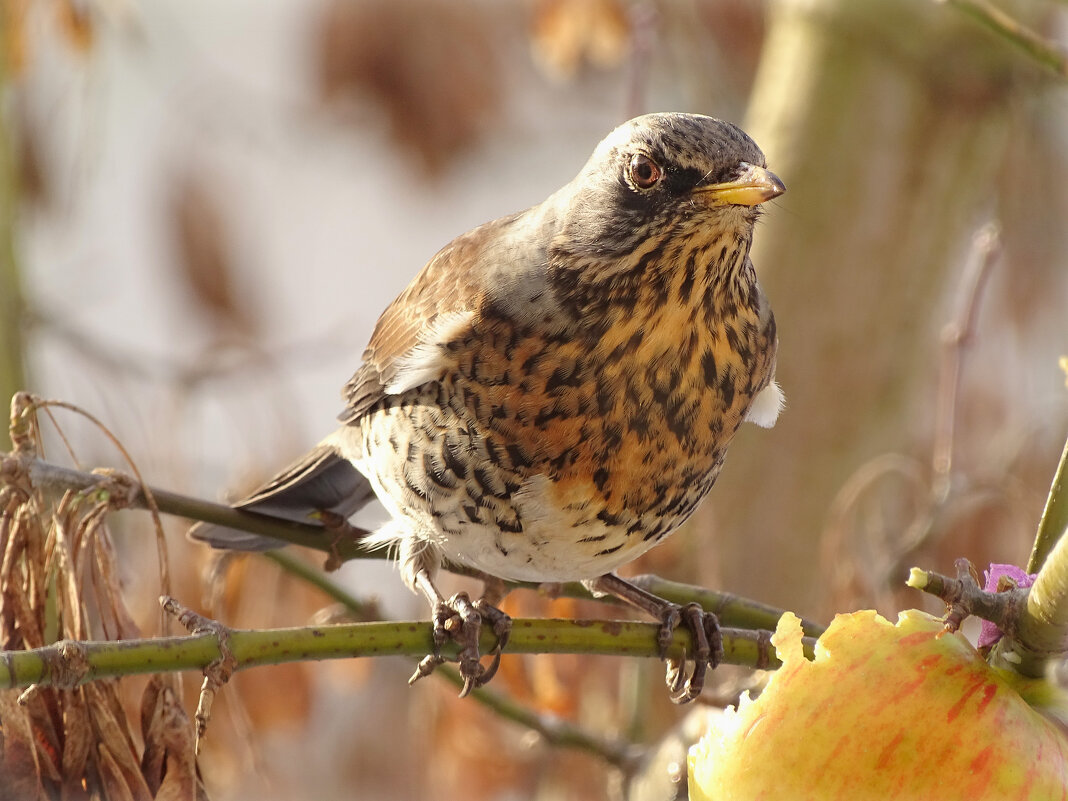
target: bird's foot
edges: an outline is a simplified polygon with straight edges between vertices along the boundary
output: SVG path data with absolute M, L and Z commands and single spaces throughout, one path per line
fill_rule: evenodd
M 433 610 L 433 652 L 422 659 L 408 682 L 411 684 L 432 673 L 434 669 L 449 660 L 441 654 L 442 648 L 450 639 L 457 644 L 459 650 L 457 658 L 460 674 L 464 683 L 459 697 L 465 697 L 475 688 L 483 686 L 492 679 L 498 670 L 503 649 L 507 643 L 511 629 L 511 618 L 496 607 L 481 599 L 472 602 L 467 593 L 459 592 L 447 601 L 441 600 L 435 602 Z M 489 665 L 483 665 L 479 642 L 483 623 L 489 623 L 496 637 L 494 648 L 489 653 L 493 658 Z
M 609 573 L 584 583 L 596 595 L 612 595 L 659 620 L 661 624 L 656 637 L 660 656 L 666 663 L 666 681 L 671 701 L 679 705 L 695 700 L 701 693 L 709 666 L 715 668 L 723 659 L 722 637 L 717 616 L 694 602 L 682 605 L 668 601 L 614 574 Z M 680 657 L 671 650 L 675 630 L 684 625 L 690 633 L 693 645 L 689 659 L 684 651 Z
M 677 704 L 687 703 L 696 699 L 702 692 L 708 667 L 716 668 L 723 658 L 722 637 L 717 617 L 714 613 L 706 611 L 697 603 L 691 603 L 681 606 L 671 603 L 665 603 L 657 639 L 661 657 L 666 663 L 666 683 L 668 687 L 670 700 Z M 687 660 L 685 653 L 681 656 L 670 655 L 669 650 L 675 630 L 681 625 L 685 625 L 692 637 L 693 649 L 691 660 Z M 687 670 L 687 661 L 692 661 L 692 669 Z

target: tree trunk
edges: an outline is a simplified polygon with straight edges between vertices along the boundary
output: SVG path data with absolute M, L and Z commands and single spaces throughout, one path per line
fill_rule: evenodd
M 934 394 L 930 383 L 946 280 L 955 274 L 976 226 L 991 213 L 991 194 L 1007 142 L 1007 100 L 1014 83 L 1017 54 L 950 8 L 923 0 L 778 0 L 771 4 L 767 36 L 745 127 L 766 152 L 769 167 L 783 178 L 789 191 L 772 205 L 756 234 L 753 258 L 778 319 L 780 336 L 778 375 L 788 402 L 777 426 L 768 432 L 743 427 L 701 523 L 716 525 L 715 561 L 727 588 L 805 613 L 821 613 L 820 540 L 830 504 L 845 480 L 864 462 L 883 451 L 909 448 L 909 418 L 928 414 L 921 404 Z

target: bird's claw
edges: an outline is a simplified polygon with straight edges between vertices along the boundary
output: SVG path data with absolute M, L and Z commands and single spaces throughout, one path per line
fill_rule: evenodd
M 671 701 L 677 704 L 689 703 L 701 694 L 709 665 L 714 669 L 721 661 L 723 656 L 722 638 L 717 617 L 714 613 L 705 611 L 698 603 L 690 603 L 684 606 L 670 604 L 665 608 L 658 637 L 661 658 L 667 662 L 666 681 Z M 685 653 L 680 657 L 669 655 L 668 651 L 674 632 L 681 625 L 685 625 L 690 632 L 693 640 L 692 669 L 687 674 L 686 665 L 687 661 Z
M 436 667 L 448 661 L 441 653 L 441 649 L 450 638 L 459 648 L 457 659 L 460 675 L 464 683 L 459 696 L 465 698 L 473 689 L 483 686 L 493 678 L 499 667 L 502 651 L 508 640 L 511 629 L 511 620 L 508 615 L 483 600 L 471 601 L 467 593 L 459 592 L 447 601 L 435 605 L 433 615 L 433 652 L 422 659 L 409 680 L 411 684 L 432 673 Z M 489 622 L 498 641 L 490 653 L 494 657 L 488 666 L 482 665 L 479 640 L 483 622 Z

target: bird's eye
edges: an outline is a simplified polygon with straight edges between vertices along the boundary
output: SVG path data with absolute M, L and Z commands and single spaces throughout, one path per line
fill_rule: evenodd
M 663 173 L 659 165 L 646 155 L 642 154 L 635 154 L 631 159 L 629 165 L 629 172 L 631 180 L 638 189 L 649 189 L 659 182 Z

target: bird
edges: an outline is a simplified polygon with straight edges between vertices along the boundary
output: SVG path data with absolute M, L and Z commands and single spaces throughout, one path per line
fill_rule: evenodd
M 712 488 L 734 435 L 744 420 L 770 428 L 785 403 L 774 375 L 778 340 L 774 315 L 748 255 L 763 204 L 786 191 L 754 141 L 739 126 L 710 116 L 673 112 L 646 114 L 623 123 L 602 139 L 576 177 L 539 204 L 472 229 L 443 247 L 381 314 L 356 372 L 344 387 L 339 429 L 234 507 L 262 514 L 326 527 L 378 499 L 390 520 L 362 541 L 369 547 L 392 547 L 404 583 L 430 604 L 435 644 L 410 681 L 428 674 L 444 660 L 440 649 L 450 637 L 457 642 L 464 695 L 493 677 L 511 624 L 492 590 L 473 602 L 465 592 L 445 599 L 434 582 L 443 562 L 462 565 L 493 581 L 582 582 L 597 596 L 614 596 L 660 621 L 658 637 L 671 699 L 679 704 L 695 699 L 722 652 L 717 617 L 695 605 L 672 604 L 618 576 L 615 571 L 655 546 L 687 520 Z M 219 548 L 256 550 L 283 545 L 279 540 L 200 523 L 190 535 Z M 689 662 L 666 656 L 674 630 L 684 624 L 694 636 Z M 488 668 L 478 650 L 481 625 L 492 625 L 498 641 Z

